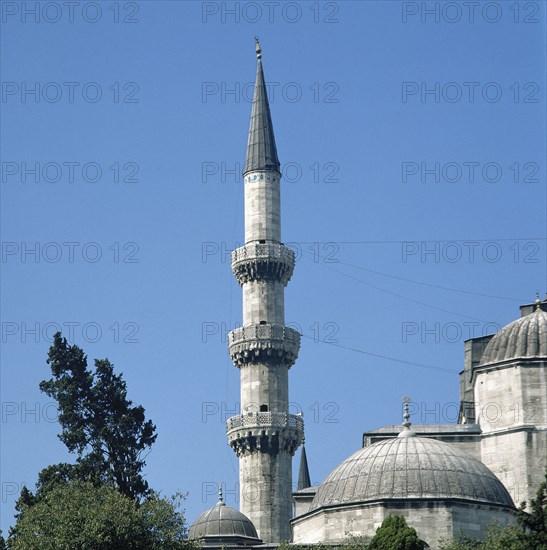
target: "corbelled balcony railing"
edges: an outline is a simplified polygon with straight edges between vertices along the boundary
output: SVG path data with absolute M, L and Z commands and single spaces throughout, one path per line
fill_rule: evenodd
M 271 412 L 258 412 L 256 413 L 250 413 L 234 416 L 230 418 L 226 421 L 228 432 L 235 429 L 246 428 L 257 428 L 261 429 L 265 427 L 281 429 L 286 427 L 298 429 L 302 431 L 304 426 L 302 416 L 285 413 Z
M 234 364 L 239 367 L 252 363 L 274 360 L 281 365 L 289 367 L 293 365 L 298 355 L 300 344 L 300 335 L 296 330 L 282 325 L 272 324 L 261 324 L 257 325 L 249 325 L 235 329 L 228 334 L 229 352 Z
M 240 415 L 229 418 L 226 423 L 229 443 L 239 456 L 246 453 L 259 449 L 266 451 L 273 449 L 281 449 L 293 453 L 304 440 L 304 424 L 302 416 L 285 413 L 269 412 L 259 412 Z
M 277 280 L 285 286 L 290 279 L 294 270 L 295 256 L 294 252 L 289 248 L 281 244 L 269 243 L 249 243 L 233 251 L 231 256 L 232 264 L 232 271 L 237 280 L 240 285 L 253 280 Z

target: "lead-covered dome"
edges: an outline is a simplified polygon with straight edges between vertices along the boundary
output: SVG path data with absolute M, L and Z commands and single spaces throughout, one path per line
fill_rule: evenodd
M 511 498 L 501 481 L 481 462 L 455 446 L 434 439 L 418 437 L 412 432 L 401 432 L 406 436 L 382 441 L 361 449 L 352 455 L 333 470 L 319 488 L 313 501 L 310 510 L 353 503 L 391 499 L 457 499 L 505 506 L 514 508 Z
M 215 506 L 201 514 L 191 526 L 189 530 L 188 538 L 194 540 L 202 540 L 206 544 L 208 539 L 213 539 L 218 542 L 232 542 L 238 544 L 253 544 L 260 543 L 256 529 L 248 517 L 237 510 L 226 505 L 223 501 L 221 497 Z
M 482 365 L 514 359 L 526 358 L 547 357 L 547 313 L 539 307 L 535 311 L 512 322 L 503 328 L 496 334 L 492 338 L 486 347 L 479 364 Z

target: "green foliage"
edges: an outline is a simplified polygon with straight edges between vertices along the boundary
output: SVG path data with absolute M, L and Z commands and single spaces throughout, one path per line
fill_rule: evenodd
M 59 437 L 69 451 L 78 454 L 76 465 L 60 464 L 49 467 L 40 474 L 37 488 L 38 494 L 61 481 L 78 480 L 87 481 L 96 485 L 111 485 L 124 495 L 136 500 L 147 496 L 149 488 L 141 473 L 145 463 L 143 455 L 156 440 L 155 426 L 150 420 L 146 421 L 143 407 L 134 405 L 127 398 L 126 384 L 121 375 L 114 374 L 113 365 L 107 360 L 95 360 L 95 372 L 87 369 L 87 359 L 83 351 L 75 345 L 69 346 L 66 339 L 57 333 L 48 355 L 48 362 L 51 366 L 52 378 L 41 382 L 40 389 L 58 403 L 59 415 L 58 419 L 62 429 Z
M 92 483 L 96 486 L 101 485 L 100 473 L 88 468 L 83 464 L 71 464 L 61 463 L 46 467 L 39 473 L 36 485 L 35 493 L 33 493 L 24 485 L 15 507 L 19 512 L 26 506 L 32 506 L 42 499 L 46 493 L 60 484 L 65 484 L 73 480 L 78 480 Z M 108 484 L 106 480 L 102 480 L 106 486 Z M 18 513 L 15 517 L 19 517 Z
M 518 526 L 507 526 L 503 528 L 495 525 L 493 526 L 489 526 L 486 540 L 479 548 L 482 550 L 533 550 L 529 545 L 523 532 Z
M 187 497 L 179 492 L 170 498 L 160 498 L 159 494 L 151 491 L 151 496 L 139 507 L 139 511 L 145 521 L 148 531 L 151 536 L 151 541 L 148 548 L 151 550 L 176 550 L 180 548 L 192 548 L 196 545 L 185 540 L 187 533 L 185 518 L 183 514 L 180 510 L 182 501 Z
M 52 464 L 40 471 L 34 494 L 24 486 L 16 506 L 18 512 L 16 525 L 10 531 L 7 543 L 8 550 L 69 550 L 77 548 L 81 550 L 169 550 L 192 549 L 194 545 L 184 540 L 187 533 L 183 513 L 179 510 L 183 495 L 178 494 L 171 498 L 162 498 L 149 488 L 141 473 L 145 463 L 143 455 L 156 440 L 155 426 L 144 418 L 144 409 L 127 399 L 126 385 L 121 376 L 115 374 L 109 360 L 95 360 L 95 371 L 87 369 L 87 359 L 82 350 L 75 345 L 71 346 L 57 333 L 48 355 L 52 378 L 41 383 L 40 389 L 57 401 L 62 432 L 59 436 L 70 452 L 77 453 L 76 464 Z
M 182 513 L 177 510 L 180 500 L 180 495 L 172 499 L 162 499 L 153 494 L 141 507 L 133 500 L 106 486 L 99 487 L 80 481 L 74 481 L 69 483 L 62 483 L 50 489 L 41 500 L 30 506 L 22 506 L 15 532 L 8 538 L 8 549 L 13 550 L 71 550 L 77 548 L 81 550 L 157 550 L 161 549 L 172 550 L 187 548 L 188 544 L 183 542 L 186 534 L 186 527 Z
M 474 550 L 480 548 L 482 544 L 479 540 L 460 534 L 457 538 L 453 539 L 441 539 L 439 549 L 442 550 Z
M 336 545 L 334 548 L 332 545 L 319 543 L 313 544 L 293 544 L 284 542 L 279 545 L 277 550 L 332 550 L 336 547 L 336 550 L 367 550 L 367 541 L 366 537 L 351 537 L 341 545 Z
M 369 538 L 364 536 L 350 536 L 340 545 L 336 545 L 336 550 L 422 550 L 427 546 L 418 538 L 415 530 L 407 525 L 405 519 L 399 516 L 388 516 L 377 531 L 375 535 L 369 543 Z M 279 546 L 278 550 L 332 550 L 333 546 L 326 544 L 314 544 L 302 545 L 283 543 Z
M 283 542 L 278 546 L 277 550 L 333 550 L 331 545 L 324 544 L 304 544 L 302 545 L 289 543 L 287 542 Z
M 461 534 L 457 539 L 448 541 L 441 541 L 440 550 L 533 550 L 528 544 L 525 539 L 525 534 L 521 528 L 515 525 L 503 527 L 496 525 L 489 526 L 486 539 L 482 541 Z
M 546 469 L 545 479 L 540 485 L 536 493 L 535 499 L 532 499 L 529 513 L 525 512 L 525 503 L 522 503 L 518 512 L 517 517 L 519 525 L 523 528 L 526 533 L 526 540 L 529 546 L 530 550 L 547 550 L 547 471 Z
M 448 541 L 441 541 L 440 550 L 547 550 L 547 471 L 546 479 L 538 488 L 535 499 L 532 499 L 529 513 L 525 512 L 525 503 L 521 504 L 517 516 L 517 525 L 502 527 L 498 525 L 493 525 L 488 528 L 486 540 L 482 541 L 461 535 L 457 539 Z
M 423 550 L 425 547 L 425 543 L 419 539 L 415 529 L 407 525 L 403 516 L 391 515 L 384 519 L 381 526 L 377 530 L 368 547 L 368 550 Z
M 366 550 L 370 541 L 370 537 L 363 536 L 359 536 L 351 535 L 344 543 L 339 550 Z

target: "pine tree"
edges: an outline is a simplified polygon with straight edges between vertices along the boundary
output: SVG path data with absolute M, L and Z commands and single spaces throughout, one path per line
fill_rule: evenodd
M 525 507 L 525 503 L 521 503 L 517 516 L 518 522 L 526 532 L 526 539 L 529 546 L 530 550 L 547 550 L 547 472 L 546 470 L 545 479 L 540 485 L 536 494 L 536 498 L 531 500 L 531 511 L 528 513 L 524 511 Z
M 59 436 L 70 452 L 78 454 L 76 464 L 57 464 L 44 469 L 40 474 L 37 486 L 38 494 L 59 483 L 77 479 L 99 485 L 104 484 L 113 486 L 122 494 L 137 501 L 147 496 L 149 487 L 141 472 L 146 462 L 143 456 L 156 440 L 155 426 L 150 420 L 146 420 L 143 407 L 134 405 L 127 397 L 126 384 L 121 374 L 115 374 L 113 366 L 107 359 L 95 361 L 95 372 L 87 368 L 87 358 L 82 350 L 75 345 L 70 346 L 60 333 L 56 333 L 48 355 L 48 363 L 51 367 L 52 379 L 41 381 L 39 389 L 58 402 L 59 420 L 62 430 Z
M 425 543 L 419 539 L 415 529 L 408 526 L 404 517 L 395 515 L 390 515 L 384 519 L 366 550 L 423 550 L 425 547 Z

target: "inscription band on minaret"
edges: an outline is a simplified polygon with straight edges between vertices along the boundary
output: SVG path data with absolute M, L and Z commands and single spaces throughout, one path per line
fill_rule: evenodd
M 293 273 L 295 258 L 294 253 L 281 242 L 280 204 L 280 183 L 281 175 L 262 64 L 262 52 L 257 38 L 256 51 L 258 60 L 245 166 L 243 171 L 245 204 L 245 245 L 232 252 L 232 271 L 243 291 L 243 326 L 229 333 L 229 351 L 234 365 L 240 369 L 241 397 L 241 414 L 228 419 L 227 426 L 228 441 L 240 459 L 240 510 L 253 522 L 261 539 L 268 543 L 291 540 L 290 521 L 292 514 L 292 456 L 305 437 L 302 416 L 289 414 L 288 371 L 297 358 L 300 345 L 300 333 L 284 325 L 284 290 Z

